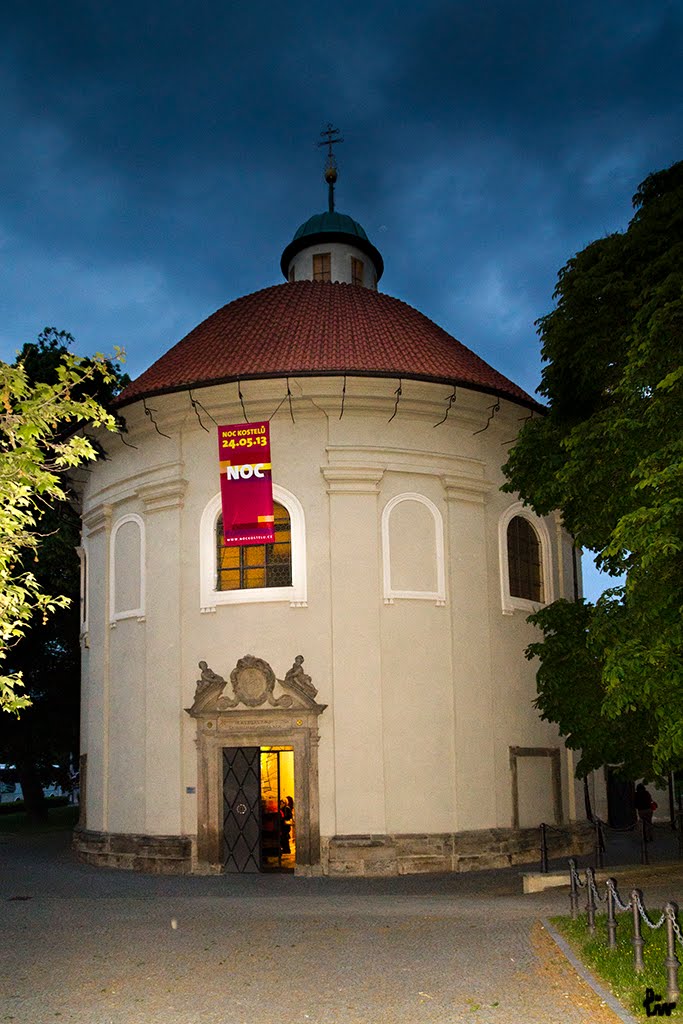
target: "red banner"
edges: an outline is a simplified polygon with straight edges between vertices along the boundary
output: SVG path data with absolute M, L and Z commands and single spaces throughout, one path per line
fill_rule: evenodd
M 218 427 L 219 454 L 224 543 L 232 546 L 274 542 L 274 524 L 269 426 L 267 421 L 254 423 L 243 423 Z

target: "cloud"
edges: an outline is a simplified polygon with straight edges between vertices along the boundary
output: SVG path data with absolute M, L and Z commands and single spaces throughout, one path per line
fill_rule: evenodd
M 10 360 L 26 341 L 33 340 L 44 326 L 53 326 L 70 331 L 76 338 L 76 350 L 87 355 L 101 350 L 110 355 L 115 344 L 127 351 L 127 372 L 136 375 L 194 325 L 197 312 L 193 302 L 188 306 L 155 267 L 138 263 L 87 264 L 78 262 L 70 256 L 21 248 L 21 260 L 17 259 L 16 240 L 2 232 L 5 239 L 6 271 L 2 287 L 14 296 L 14 311 L 3 317 L 0 333 L 0 353 L 5 360 Z M 40 281 L 39 295 L 35 290 L 35 281 Z
M 342 128 L 337 206 L 360 221 L 385 255 L 384 289 L 412 303 L 529 390 L 538 382 L 539 360 L 533 321 L 549 309 L 557 270 L 592 238 L 626 227 L 632 191 L 647 173 L 676 159 L 681 116 L 680 50 L 682 7 L 666 0 L 645 6 L 637 0 L 579 1 L 572 6 L 502 0 L 478 6 L 459 0 L 429 0 L 408 8 L 350 0 L 339 10 L 312 4 L 195 5 L 190 18 L 180 0 L 149 6 L 121 0 L 115 12 L 95 0 L 74 0 L 68 5 L 10 0 L 2 8 L 3 67 L 0 77 L 3 161 L 0 167 L 0 246 L 11 263 L 0 288 L 2 340 L 12 346 L 50 321 L 71 331 L 90 347 L 121 340 L 140 369 L 214 309 L 237 296 L 280 281 L 279 255 L 298 225 L 326 205 L 319 131 L 329 119 Z

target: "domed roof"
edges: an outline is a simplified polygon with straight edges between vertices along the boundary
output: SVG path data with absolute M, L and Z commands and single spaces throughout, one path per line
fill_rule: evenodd
M 305 236 L 322 232 L 339 232 L 354 235 L 368 241 L 366 233 L 361 225 L 348 215 L 333 211 L 326 211 L 312 216 L 298 228 L 294 235 L 293 241 Z
M 319 243 L 344 241 L 355 246 L 368 255 L 375 265 L 378 281 L 381 277 L 384 267 L 382 256 L 376 248 L 369 240 L 363 227 L 350 216 L 333 211 L 329 211 L 313 215 L 297 229 L 292 239 L 283 252 L 281 259 L 281 270 L 286 279 L 288 267 L 293 257 L 304 248 Z
M 149 396 L 233 381 L 292 376 L 363 376 L 413 379 L 455 384 L 508 399 L 531 408 L 540 408 L 534 399 L 422 314 L 406 303 L 374 290 L 350 284 L 301 281 L 267 288 L 232 301 L 208 317 L 128 386 L 117 399 L 119 407 Z

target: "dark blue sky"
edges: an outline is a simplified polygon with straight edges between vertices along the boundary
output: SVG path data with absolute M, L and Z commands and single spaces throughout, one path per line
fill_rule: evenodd
M 590 240 L 628 225 L 631 195 L 645 175 L 682 158 L 683 5 L 665 0 L 576 0 L 571 4 L 514 1 L 392 3 L 349 0 L 342 5 L 121 0 L 115 5 L 96 0 L 3 0 L 0 10 L 0 259 L 0 358 L 13 359 L 15 350 L 49 324 L 74 333 L 79 353 L 126 349 L 128 372 L 134 377 L 203 318 L 237 296 L 281 281 L 278 257 L 300 223 L 327 206 L 318 133 L 329 120 L 342 129 L 337 208 L 359 220 L 386 260 L 381 289 L 411 303 L 532 393 L 539 382 L 540 362 L 534 320 L 550 309 L 558 269 Z

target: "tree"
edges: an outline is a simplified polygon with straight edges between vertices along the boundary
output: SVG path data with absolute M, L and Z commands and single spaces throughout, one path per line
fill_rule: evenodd
M 68 499 L 63 477 L 65 471 L 95 457 L 97 453 L 94 443 L 77 428 L 85 423 L 116 430 L 116 420 L 93 395 L 95 382 L 107 388 L 116 381 L 116 373 L 102 356 L 86 359 L 71 355 L 64 345 L 71 337 L 47 328 L 37 346 L 27 346 L 18 361 L 12 366 L 0 362 L 0 659 L 6 671 L 9 652 L 25 636 L 31 619 L 46 622 L 49 615 L 68 606 L 68 598 L 61 594 L 54 596 L 44 590 L 28 558 L 36 557 L 40 544 L 39 521 L 49 508 Z M 0 709 L 16 713 L 30 703 L 29 697 L 19 692 L 23 685 L 19 672 L 11 670 L 0 675 Z M 41 351 L 52 363 L 51 380 L 32 379 L 29 369 L 37 361 Z
M 29 617 L 20 621 L 20 633 L 5 652 L 5 679 L 25 687 L 21 695 L 5 690 L 5 707 L 16 710 L 23 704 L 21 715 L 0 715 L 0 759 L 15 766 L 28 813 L 36 819 L 47 815 L 42 788 L 51 783 L 69 784 L 69 769 L 77 755 L 79 742 L 80 658 L 80 569 L 77 550 L 80 534 L 80 520 L 68 477 L 54 463 L 58 447 L 69 441 L 81 416 L 89 411 L 81 405 L 81 413 L 51 420 L 48 434 L 40 438 L 39 446 L 44 462 L 42 468 L 53 472 L 58 485 L 53 490 L 36 492 L 31 512 L 34 521 L 25 525 L 30 535 L 29 542 L 17 553 L 13 574 L 21 587 L 29 577 L 33 594 L 59 593 L 59 600 L 52 601 L 50 614 L 34 614 L 24 609 Z M 67 351 L 73 340 L 69 334 L 47 327 L 35 343 L 25 344 L 13 369 L 21 367 L 26 393 L 57 401 L 62 413 L 65 394 L 76 404 L 87 398 L 105 409 L 128 379 L 106 360 L 72 360 Z M 63 382 L 62 367 L 71 366 L 75 376 Z M 106 426 L 113 425 L 107 410 L 101 423 Z M 15 404 L 12 411 L 17 416 L 20 410 Z M 46 393 L 42 386 L 57 390 Z M 27 419 L 34 431 L 36 424 Z
M 79 747 L 80 667 L 80 567 L 77 551 L 80 535 L 80 524 L 77 511 L 66 501 L 61 501 L 43 511 L 37 525 L 39 537 L 38 560 L 32 567 L 40 588 L 67 598 L 68 602 L 46 617 L 36 616 L 24 637 L 17 642 L 8 653 L 7 668 L 20 675 L 31 704 L 22 710 L 20 715 L 0 714 L 0 761 L 13 766 L 22 789 L 26 811 L 35 819 L 45 818 L 47 812 L 42 789 L 51 784 L 58 784 L 67 790 L 71 785 L 70 768 L 77 762 Z
M 588 642 L 593 606 L 582 600 L 575 602 L 559 600 L 537 612 L 528 619 L 542 630 L 544 639 L 527 647 L 527 658 L 539 658 L 537 677 L 538 697 L 535 703 L 544 719 L 557 723 L 569 749 L 581 751 L 575 774 L 581 779 L 604 764 L 619 766 L 618 774 L 629 779 L 652 776 L 653 771 L 651 750 L 643 744 L 643 737 L 652 735 L 657 725 L 648 708 L 638 705 L 622 714 L 617 729 L 613 720 L 601 709 L 604 700 L 603 663 L 593 644 Z
M 625 581 L 579 613 L 564 601 L 532 618 L 544 633 L 545 641 L 530 646 L 527 655 L 540 657 L 538 708 L 589 754 L 582 767 L 595 766 L 602 742 L 605 763 L 615 754 L 607 733 L 610 727 L 624 739 L 618 758 L 632 771 L 637 761 L 642 774 L 662 773 L 683 763 L 683 344 L 683 165 L 682 161 L 645 179 L 632 199 L 636 211 L 626 231 L 593 242 L 560 270 L 553 311 L 538 321 L 544 366 L 539 392 L 549 401 L 547 415 L 526 422 L 505 466 L 506 490 L 515 491 L 540 515 L 559 509 L 577 544 L 596 552 L 598 565 L 614 576 L 625 574 Z M 557 691 L 558 649 L 574 668 L 575 687 Z M 576 691 L 590 703 L 591 714 L 569 728 Z M 636 757 L 638 747 L 645 747 L 646 759 Z

